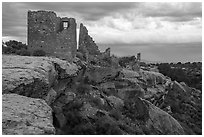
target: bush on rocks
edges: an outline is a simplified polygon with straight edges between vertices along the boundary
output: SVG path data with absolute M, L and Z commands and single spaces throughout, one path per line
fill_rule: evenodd
M 23 56 L 30 56 L 31 54 L 28 50 L 24 49 L 23 48 L 20 52 L 20 55 Z
M 36 50 L 33 52 L 33 56 L 46 56 L 46 52 L 42 50 Z

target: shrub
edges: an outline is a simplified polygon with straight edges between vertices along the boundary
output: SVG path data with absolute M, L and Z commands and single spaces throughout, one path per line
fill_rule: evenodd
M 104 57 L 103 60 L 104 61 L 108 63 L 109 64 L 111 64 L 111 57 Z
M 128 99 L 124 101 L 123 114 L 133 120 L 137 120 L 146 121 L 149 117 L 148 103 L 147 105 L 146 102 L 141 100 L 140 98 L 136 97 L 134 98 Z
M 116 122 L 111 119 L 110 117 L 105 116 L 100 118 L 99 118 L 95 125 L 96 125 L 96 133 L 99 135 L 121 135 L 123 134 Z
M 79 99 L 74 100 L 74 101 L 67 104 L 63 107 L 63 112 L 67 120 L 65 127 L 64 126 L 62 130 L 67 134 L 77 135 L 82 134 L 95 134 L 94 132 L 95 130 L 92 124 L 85 119 L 85 118 L 81 116 L 80 111 L 83 106 L 83 101 L 78 98 Z
M 15 53 L 15 54 L 20 55 L 21 53 L 21 51 L 20 50 L 16 50 Z
M 136 57 L 134 56 L 126 56 L 128 57 L 123 57 L 119 58 L 119 65 L 122 67 L 126 67 L 126 64 L 127 66 L 130 62 L 134 62 L 136 59 Z
M 64 106 L 64 111 L 79 111 L 83 105 L 83 101 L 79 99 L 75 100 L 73 102 L 69 103 Z
M 67 120 L 68 125 L 71 127 L 73 127 L 81 123 L 82 121 L 82 119 L 79 113 L 79 112 L 83 105 L 83 102 L 80 100 L 74 100 L 74 101 L 67 104 L 63 107 L 63 111 L 65 115 L 68 119 Z
M 117 124 L 117 122 L 110 117 L 105 115 L 105 116 L 98 117 L 96 118 L 92 118 L 94 120 L 91 120 L 91 118 L 87 118 L 83 117 L 80 112 L 83 105 L 83 101 L 79 98 L 75 100 L 74 101 L 67 104 L 63 107 L 63 112 L 65 116 L 67 118 L 66 125 L 62 128 L 62 132 L 63 130 L 64 134 L 77 135 L 119 135 L 123 134 L 123 133 Z
M 7 54 L 15 54 L 20 55 L 21 51 L 22 50 L 26 50 L 27 49 L 27 45 L 22 43 L 23 42 L 19 42 L 14 40 L 11 40 L 4 43 L 3 41 L 2 46 L 2 53 Z
M 9 47 L 11 47 L 11 48 L 16 50 L 27 49 L 27 45 L 21 42 L 15 41 L 17 40 L 11 40 L 4 43 Z
M 15 53 L 15 49 L 14 49 L 11 47 L 2 47 L 2 52 L 6 54 L 10 54 Z
M 33 52 L 33 56 L 45 56 L 46 54 L 46 52 L 42 50 L 36 50 Z
M 87 123 L 82 123 L 74 127 L 70 133 L 72 134 L 79 135 L 95 135 L 96 134 L 95 127 L 89 122 Z
M 23 56 L 30 56 L 31 54 L 28 50 L 24 49 L 23 48 L 20 52 L 20 55 Z

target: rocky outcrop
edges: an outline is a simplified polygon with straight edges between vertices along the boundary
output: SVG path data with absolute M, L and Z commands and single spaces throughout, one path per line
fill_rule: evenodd
M 92 86 L 85 92 L 77 92 L 75 98 L 73 98 L 66 104 L 60 107 L 61 108 L 61 114 L 63 114 L 60 119 L 63 124 L 59 124 L 61 128 L 58 127 L 61 134 L 77 134 L 88 135 L 92 134 L 97 135 L 124 134 L 171 134 L 173 135 L 184 134 L 183 130 L 180 124 L 172 117 L 167 113 L 147 101 L 137 97 L 133 95 L 135 94 L 125 93 L 130 96 L 128 96 L 124 99 L 120 98 L 116 92 L 115 95 L 106 95 L 102 90 L 96 90 L 98 86 Z M 58 100 L 62 102 L 66 102 L 61 99 Z
M 74 85 L 75 80 L 80 72 L 81 66 L 73 63 L 72 64 L 57 58 L 43 57 L 34 57 L 12 56 L 3 56 L 3 73 L 2 77 L 3 81 L 3 94 L 15 93 L 21 95 L 29 97 L 38 98 L 44 99 L 48 105 L 50 105 L 53 110 L 54 116 L 59 123 L 63 126 L 64 121 L 66 120 L 62 112 L 62 107 L 74 98 L 74 93 L 68 92 L 64 92 L 70 88 Z
M 90 65 L 87 69 L 85 76 L 86 77 L 87 77 L 90 82 L 98 83 L 102 83 L 104 81 L 111 80 L 109 79 L 114 79 L 118 74 L 119 70 L 114 68 L 109 67 L 105 67 Z
M 150 71 L 141 70 L 142 78 L 142 79 L 146 81 L 147 85 L 150 87 L 156 86 L 158 84 L 164 84 L 166 81 L 166 79 L 164 75 L 160 73 L 156 72 Z
M 62 79 L 67 79 L 67 82 L 71 81 L 71 78 L 75 77 L 77 74 L 79 68 L 75 64 L 71 64 L 65 61 L 56 58 L 44 57 L 33 57 L 19 56 L 3 55 L 2 60 L 2 92 L 3 94 L 14 93 L 21 95 L 23 95 L 29 97 L 48 99 L 50 98 L 48 94 L 50 90 L 51 94 L 55 94 L 51 88 L 52 88 L 57 92 L 58 92 L 56 89 Z
M 87 61 L 87 62 L 75 57 L 73 64 L 55 58 L 39 57 L 3 56 L 3 97 L 11 94 L 9 93 L 14 93 L 30 97 L 41 98 L 36 100 L 44 99 L 47 104 L 42 110 L 46 109 L 48 104 L 52 108 L 53 124 L 57 134 L 105 135 L 116 134 L 122 135 L 149 134 L 177 135 L 184 134 L 201 134 L 202 108 L 201 102 L 202 102 L 201 92 L 189 87 L 184 83 L 173 82 L 169 79 L 158 72 L 154 72 L 141 70 L 134 71 L 126 68 L 115 67 L 111 62 L 102 64 Z M 3 113 L 13 113 L 6 109 L 3 109 Z M 13 125 L 7 125 L 6 129 L 12 129 Z M 39 134 L 47 134 L 47 132 L 39 131 Z M 23 132 L 18 134 L 33 134 L 22 131 Z M 98 56 L 96 59 L 100 61 L 103 59 Z M 6 130 L 5 134 L 11 132 Z
M 4 94 L 2 97 L 2 133 L 5 135 L 34 135 L 55 134 L 55 129 L 53 125 L 52 110 L 50 106 L 48 106 L 44 100 L 40 99 L 29 98 L 27 97 L 15 94 Z
M 145 101 L 148 103 L 149 107 L 149 118 L 146 124 L 146 128 L 147 128 L 146 132 L 148 132 L 153 135 L 157 134 L 170 135 L 182 135 L 184 134 L 184 130 L 183 129 L 177 120 L 176 120 L 170 115 L 164 111 L 155 106 L 149 102 Z
M 171 135 L 175 135 L 184 134 L 183 128 L 181 126 L 173 117 L 159 108 L 155 106 L 151 103 L 141 98 L 135 97 L 131 97 L 127 100 L 125 100 L 124 114 L 129 118 L 132 119 L 132 123 L 139 125 L 139 128 L 141 128 L 144 134 L 151 135 L 159 134 L 162 135 L 167 135 L 167 134 Z

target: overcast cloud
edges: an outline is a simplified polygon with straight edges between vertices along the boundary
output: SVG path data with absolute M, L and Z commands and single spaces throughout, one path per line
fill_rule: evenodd
M 166 50 L 173 53 L 168 55 L 176 57 L 173 61 L 184 61 L 185 53 L 191 55 L 192 58 L 188 56 L 188 61 L 201 61 L 202 53 L 202 3 L 195 2 L 193 3 L 123 3 L 73 3 L 29 3 L 8 3 L 4 2 L 2 5 L 2 34 L 4 40 L 11 39 L 15 39 L 26 42 L 27 32 L 27 10 L 52 10 L 56 12 L 58 16 L 74 17 L 77 21 L 78 27 L 81 22 L 88 28 L 90 34 L 98 44 L 100 48 L 104 50 L 104 44 L 114 49 L 113 53 L 117 55 L 127 55 L 127 53 L 135 54 L 138 52 L 142 51 L 147 61 L 150 56 L 151 60 L 172 61 L 171 56 L 166 60 L 161 58 Z M 154 52 L 154 49 L 159 49 L 160 52 Z M 180 53 L 184 56 L 179 58 Z M 182 51 L 179 53 L 174 51 Z M 124 45 L 122 49 L 120 46 Z M 152 49 L 151 51 L 145 49 Z M 193 50 L 194 47 L 197 50 Z

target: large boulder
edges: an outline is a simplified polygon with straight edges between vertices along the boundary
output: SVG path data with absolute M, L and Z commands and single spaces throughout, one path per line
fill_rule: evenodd
M 36 99 L 23 96 L 15 94 L 4 94 L 2 97 L 3 101 L 2 102 L 2 133 L 5 135 L 36 135 L 51 134 L 55 134 L 55 129 L 53 125 L 52 110 L 45 102 L 44 100 L 40 99 Z
M 182 127 L 177 120 L 176 120 L 170 115 L 164 111 L 150 103 L 151 102 L 145 101 L 148 105 L 149 111 L 149 118 L 147 122 L 146 123 L 146 128 L 149 134 L 155 134 L 172 135 L 180 135 L 184 134 L 184 131 Z
M 78 71 L 78 66 L 74 64 L 71 64 L 66 61 L 58 59 L 59 58 L 43 57 L 35 57 L 21 56 L 3 55 L 2 60 L 2 93 L 5 94 L 10 93 L 14 93 L 30 97 L 39 98 L 45 98 L 50 90 L 50 88 L 55 86 L 61 78 L 62 79 L 71 79 L 71 78 L 76 76 Z
M 134 119 L 130 122 L 133 123 L 138 124 L 145 134 L 150 135 L 156 135 L 160 134 L 165 135 L 177 135 L 184 134 L 183 128 L 181 126 L 178 122 L 177 120 L 176 120 L 170 115 L 164 111 L 154 105 L 148 101 L 138 97 L 135 97 L 131 98 L 127 99 L 129 100 L 125 100 L 124 114 L 130 118 L 130 119 Z
M 171 89 L 170 89 L 165 97 L 165 103 L 167 107 L 167 103 L 172 109 L 172 112 L 175 113 L 181 113 L 181 110 L 180 105 L 187 100 L 188 100 L 189 97 L 187 96 L 191 95 L 183 88 L 183 86 L 176 81 L 174 81 L 171 86 Z

